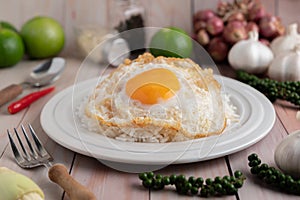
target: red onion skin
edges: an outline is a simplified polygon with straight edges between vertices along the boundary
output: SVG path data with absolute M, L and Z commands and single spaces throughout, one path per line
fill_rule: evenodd
M 258 25 L 254 22 L 248 22 L 246 26 L 246 30 L 248 34 L 250 31 L 254 31 L 259 32 L 259 28 Z
M 266 11 L 263 5 L 259 3 L 257 3 L 253 5 L 249 11 L 249 20 L 258 22 L 258 21 L 266 15 Z
M 243 22 L 237 21 L 233 21 L 229 23 L 228 23 L 226 27 L 225 27 L 223 32 L 223 36 L 227 43 L 233 44 L 239 41 L 247 38 L 248 36 L 246 29 Z
M 260 41 L 260 42 L 265 45 L 269 47 L 270 47 L 270 41 L 266 39 L 262 38 L 258 40 Z
M 217 11 L 218 15 L 223 16 L 225 13 L 226 15 L 226 13 L 228 9 L 229 3 L 227 2 L 225 2 L 221 0 L 219 0 L 217 7 Z
M 236 21 L 245 21 L 245 19 L 244 15 L 240 12 L 236 12 L 234 13 L 233 13 L 228 17 L 227 22 Z
M 281 23 L 280 19 L 278 17 L 269 15 L 267 15 L 262 18 L 261 19 L 259 23 L 260 34 L 264 37 L 270 39 L 272 39 L 276 37 L 284 34 L 285 29 Z
M 210 18 L 207 22 L 207 26 L 206 28 L 209 33 L 214 36 L 219 34 L 223 31 L 224 27 L 224 24 L 222 19 L 218 17 L 212 17 L 214 18 Z
M 195 13 L 194 17 L 194 21 L 202 21 L 206 22 L 211 18 L 216 16 L 214 12 L 215 11 L 209 10 L 211 9 L 207 9 L 205 10 L 201 10 Z
M 194 23 L 194 32 L 197 33 L 202 29 L 205 29 L 206 27 L 206 22 L 202 21 L 198 21 Z
M 228 46 L 224 40 L 220 37 L 214 37 L 209 44 L 207 49 L 209 53 L 213 59 L 213 60 L 217 62 L 221 62 L 225 60 L 228 54 L 229 48 L 228 50 Z
M 217 9 L 225 10 L 227 8 L 228 4 L 228 2 L 225 2 L 221 0 L 218 2 Z
M 209 43 L 210 39 L 209 35 L 206 31 L 206 30 L 203 29 L 198 32 L 196 37 L 198 42 L 203 46 L 205 46 Z
M 194 32 L 191 36 L 192 39 L 197 41 L 197 36 Z

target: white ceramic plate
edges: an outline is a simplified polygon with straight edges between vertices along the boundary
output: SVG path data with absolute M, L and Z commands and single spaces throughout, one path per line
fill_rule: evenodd
M 82 127 L 74 111 L 83 100 L 96 85 L 97 79 L 87 81 L 77 84 L 76 86 L 67 88 L 56 95 L 46 104 L 41 113 L 41 125 L 48 136 L 61 145 L 76 152 L 105 161 L 129 164 L 146 165 L 163 165 L 179 163 L 186 163 L 206 160 L 215 158 L 230 154 L 244 149 L 256 143 L 269 133 L 274 124 L 276 115 L 273 106 L 265 96 L 251 87 L 235 80 L 226 77 L 216 76 L 218 80 L 223 82 L 223 86 L 227 94 L 229 94 L 232 102 L 237 108 L 241 118 L 239 122 L 227 128 L 221 135 L 182 142 L 164 143 L 138 143 L 124 142 L 108 138 L 96 133 L 89 131 Z

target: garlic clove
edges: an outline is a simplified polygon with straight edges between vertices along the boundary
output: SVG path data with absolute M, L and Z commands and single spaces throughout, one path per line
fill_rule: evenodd
M 274 157 L 276 165 L 285 173 L 286 173 L 294 177 L 299 178 L 300 176 L 300 130 L 297 130 L 286 137 L 282 140 L 276 148 L 275 150 Z
M 267 75 L 272 79 L 280 81 L 300 81 L 300 43 L 299 42 L 292 50 L 285 52 L 284 52 L 277 56 L 275 58 L 271 63 L 268 69 Z
M 283 53 L 291 50 L 294 49 L 294 48 L 296 44 L 300 44 L 300 35 L 297 31 L 298 27 L 297 23 L 292 23 L 294 24 L 290 24 L 287 28 L 287 31 L 285 35 L 277 37 L 272 41 L 270 46 L 275 56 L 277 56 Z

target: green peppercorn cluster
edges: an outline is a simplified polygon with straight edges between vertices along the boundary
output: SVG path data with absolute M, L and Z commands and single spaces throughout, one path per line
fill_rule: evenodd
M 273 167 L 268 166 L 266 163 L 262 163 L 257 154 L 254 153 L 250 155 L 249 154 L 248 159 L 249 163 L 248 164 L 251 169 L 250 170 L 252 174 L 256 175 L 267 184 L 275 187 L 287 193 L 298 195 L 300 195 L 300 181 L 299 179 L 295 179 L 289 175 L 288 175 Z
M 156 175 L 152 172 L 145 172 L 139 174 L 139 179 L 142 180 L 142 183 L 145 188 L 156 190 L 161 190 L 165 188 L 166 185 L 175 186 L 176 192 L 182 195 L 200 195 L 201 197 L 218 196 L 229 195 L 233 195 L 237 193 L 238 189 L 242 187 L 245 179 L 241 171 L 235 171 L 233 176 L 215 177 L 214 179 L 210 178 L 205 179 L 205 180 L 201 177 L 196 178 L 192 176 L 187 178 L 183 175 L 175 175 L 165 176 L 158 174 Z
M 245 83 L 255 88 L 261 92 L 272 102 L 273 102 L 277 99 L 279 99 L 291 102 L 295 105 L 300 106 L 300 81 L 286 81 L 282 82 L 267 78 L 260 78 L 252 74 L 250 74 L 244 71 L 243 71 L 238 70 L 236 74 L 236 78 L 240 81 Z

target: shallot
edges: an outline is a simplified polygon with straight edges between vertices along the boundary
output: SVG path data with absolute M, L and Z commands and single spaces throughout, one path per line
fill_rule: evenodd
M 236 21 L 232 21 L 231 23 L 230 21 L 224 29 L 223 34 L 224 39 L 229 43 L 233 44 L 239 41 L 247 38 L 247 32 L 245 27 L 243 23 L 244 22 Z
M 259 28 L 257 24 L 254 22 L 250 22 L 249 23 L 248 22 L 246 26 L 246 30 L 249 34 L 250 31 L 255 31 L 259 32 Z
M 269 47 L 270 47 L 270 43 L 269 40 L 262 38 L 258 40 L 260 41 L 260 42 L 265 45 Z
M 221 37 L 214 37 L 211 41 L 208 46 L 208 51 L 214 60 L 215 61 L 219 62 L 224 61 L 227 56 L 228 52 L 229 51 L 228 46 L 225 42 Z
M 209 52 L 214 52 L 214 59 L 220 60 L 228 49 L 241 40 L 246 40 L 250 32 L 254 31 L 259 33 L 258 37 L 260 42 L 269 48 L 271 43 L 275 38 L 284 34 L 285 28 L 282 24 L 280 18 L 269 13 L 261 0 L 235 0 L 231 2 L 228 0 L 219 0 L 216 9 L 206 9 L 195 12 L 193 19 L 193 34 L 197 41 Z M 212 40 L 221 44 L 219 51 Z M 219 40 L 221 36 L 222 41 Z M 213 40 L 214 38 L 219 38 L 215 40 Z M 290 43 L 291 47 L 292 43 Z
M 207 31 L 203 29 L 201 30 L 197 33 L 196 39 L 199 43 L 200 44 L 203 46 L 207 45 L 209 43 L 210 39 L 208 33 L 206 32 Z
M 258 21 L 267 14 L 266 13 L 264 6 L 261 4 L 255 4 L 250 8 L 249 13 L 249 20 L 254 21 Z
M 224 28 L 224 24 L 222 19 L 218 17 L 214 17 L 210 18 L 207 22 L 207 31 L 212 35 L 217 35 L 222 32 Z
M 205 21 L 205 22 L 209 20 L 211 18 L 216 16 L 215 14 L 212 10 L 208 9 L 204 10 L 201 10 L 197 12 L 196 13 L 194 16 L 194 20 L 197 21 Z
M 206 27 L 206 22 L 202 21 L 196 21 L 194 24 L 194 32 L 197 33 L 199 32 L 199 30 L 207 28 Z
M 259 23 L 260 33 L 262 36 L 267 38 L 272 39 L 276 37 L 284 34 L 285 29 L 281 23 L 280 19 L 278 17 L 269 15 L 267 15 L 262 18 L 261 19 Z
M 227 20 L 228 22 L 235 21 L 245 21 L 245 17 L 244 17 L 243 13 L 239 12 L 235 12 L 233 13 L 230 15 L 229 15 Z

